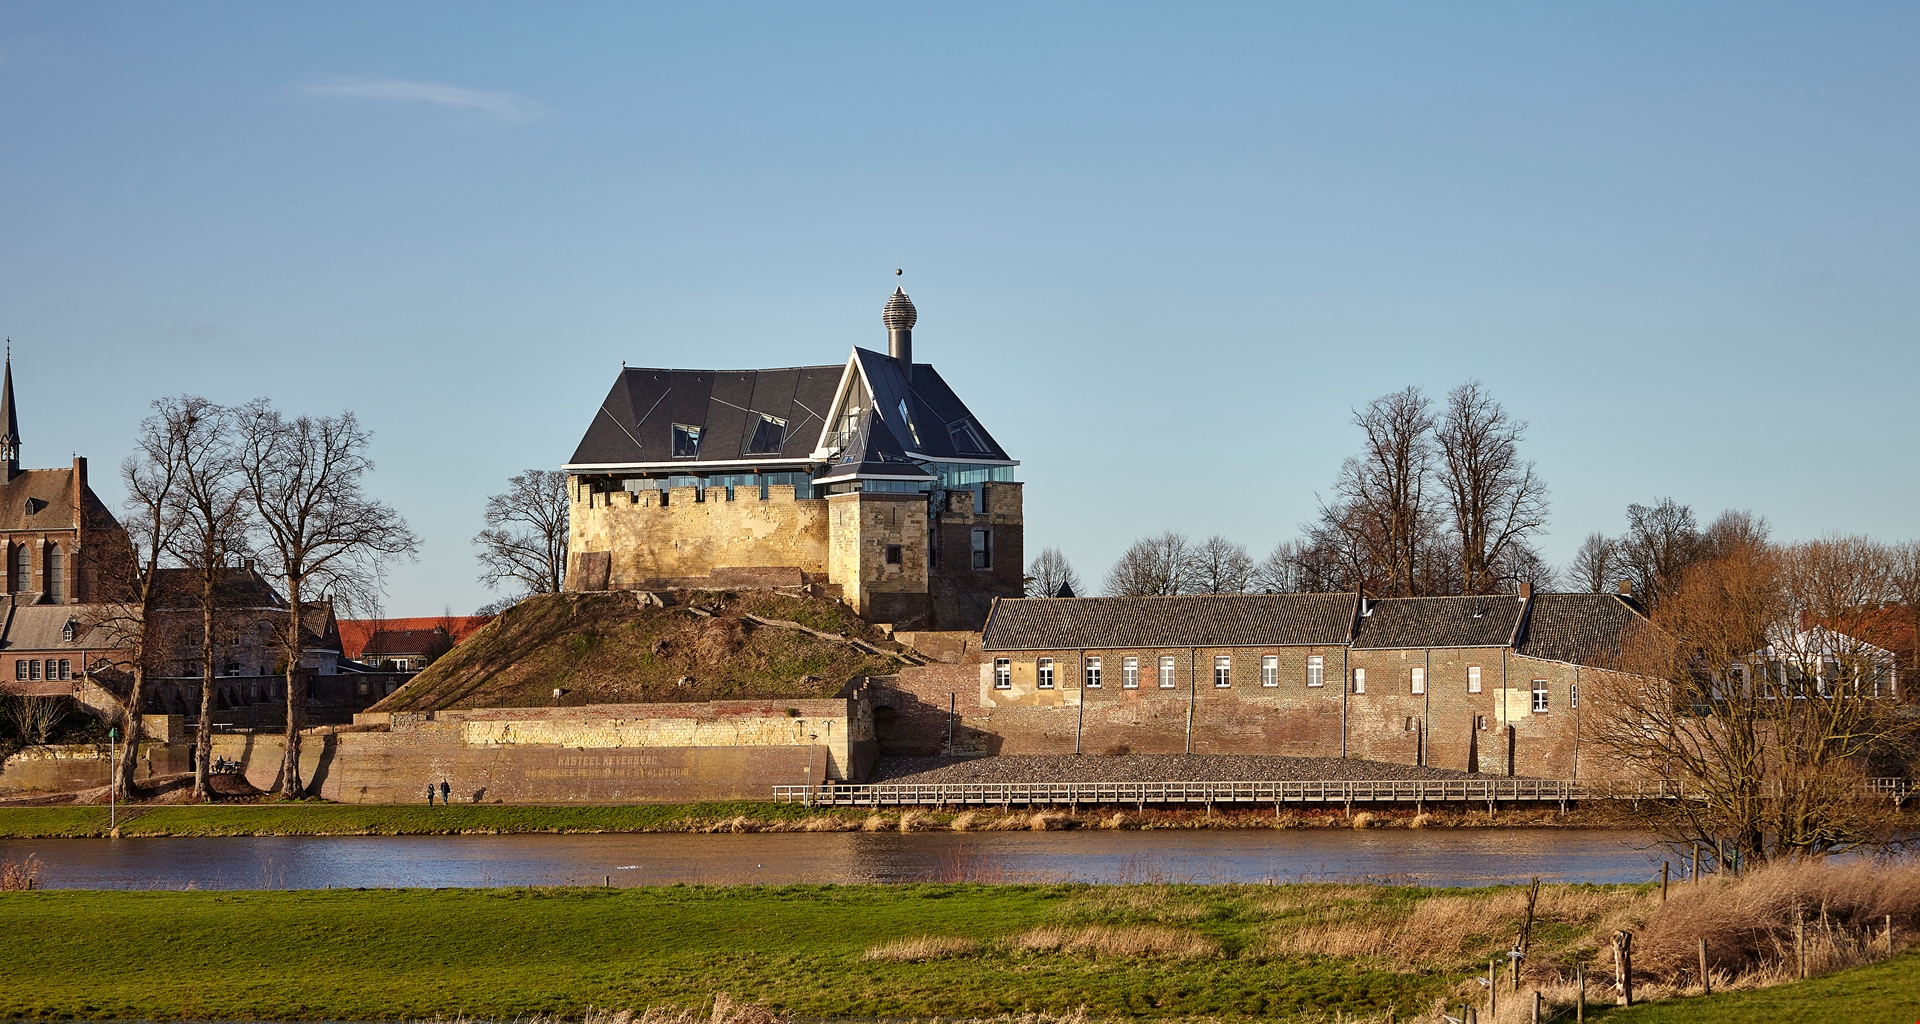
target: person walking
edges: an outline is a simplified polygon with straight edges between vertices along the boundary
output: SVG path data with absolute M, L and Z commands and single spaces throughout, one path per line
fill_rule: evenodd
M 450 806 L 449 798 L 450 790 L 450 785 L 444 778 L 439 784 L 442 806 Z
M 427 803 L 432 807 L 434 800 L 434 786 L 431 782 L 426 785 Z

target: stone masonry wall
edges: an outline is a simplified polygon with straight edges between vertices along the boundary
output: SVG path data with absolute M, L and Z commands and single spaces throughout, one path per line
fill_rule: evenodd
M 829 579 L 841 586 L 843 599 L 861 616 L 871 622 L 925 624 L 928 616 L 928 511 L 925 495 L 860 492 L 829 496 Z M 898 547 L 898 561 L 888 561 L 888 548 Z
M 607 589 L 630 589 L 650 580 L 707 576 L 714 568 L 789 566 L 824 579 L 828 573 L 828 502 L 824 499 L 795 499 L 791 485 L 770 486 L 765 500 L 754 487 L 734 488 L 735 498 L 727 501 L 725 487 L 707 488 L 697 501 L 695 488 L 596 493 L 584 487 L 574 487 L 569 541 L 571 554 L 606 553 L 611 561 Z

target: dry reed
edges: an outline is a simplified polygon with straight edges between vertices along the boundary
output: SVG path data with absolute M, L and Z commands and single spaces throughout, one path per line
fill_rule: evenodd
M 979 945 L 975 940 L 963 937 L 915 936 L 898 939 L 866 950 L 862 959 L 872 961 L 919 962 L 947 957 L 967 955 L 975 951 Z
M 39 874 L 43 863 L 35 856 L 30 854 L 21 861 L 8 860 L 0 863 L 0 890 L 11 891 L 33 890 L 39 888 Z
M 1369 829 L 1374 825 L 1377 819 L 1372 813 L 1363 811 L 1351 818 L 1351 824 L 1354 829 L 1359 830 Z
M 1197 958 L 1215 955 L 1219 948 L 1211 939 L 1193 932 L 1156 925 L 1098 925 L 1078 928 L 1058 925 L 1044 925 L 1027 931 L 1014 942 L 1017 947 L 1033 951 L 1140 957 Z

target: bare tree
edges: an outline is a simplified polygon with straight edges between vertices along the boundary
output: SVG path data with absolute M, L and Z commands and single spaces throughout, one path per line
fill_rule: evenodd
M 1697 558 L 1700 550 L 1700 535 L 1691 509 L 1668 497 L 1648 507 L 1636 504 L 1628 506 L 1628 530 L 1620 543 L 1619 554 L 1635 592 L 1649 604 L 1656 604 L 1679 586 L 1682 575 Z
M 1714 558 L 1691 565 L 1654 610 L 1654 624 L 1624 650 L 1619 674 L 1601 674 L 1591 688 L 1595 741 L 1622 769 L 1683 787 L 1689 797 L 1653 808 L 1657 829 L 1671 843 L 1729 844 L 1748 863 L 1887 843 L 1895 823 L 1893 808 L 1863 787 L 1872 758 L 1898 750 L 1911 725 L 1874 686 L 1890 667 L 1872 638 L 1885 626 L 1877 604 L 1886 587 L 1886 553 L 1863 538 L 1831 538 L 1782 548 L 1762 544 L 1730 545 Z
M 191 579 L 200 614 L 200 705 L 194 757 L 194 799 L 209 800 L 213 693 L 215 681 L 219 617 L 227 598 L 229 564 L 235 554 L 246 552 L 250 510 L 240 466 L 234 412 L 195 395 L 169 400 L 169 416 L 181 438 L 177 459 L 178 484 L 172 497 L 180 527 L 171 548 Z
M 1344 461 L 1335 485 L 1336 504 L 1323 507 L 1322 522 L 1347 534 L 1348 541 L 1384 572 L 1382 592 L 1387 596 L 1407 596 L 1424 592 L 1419 577 L 1424 546 L 1432 536 L 1435 514 L 1427 494 L 1434 452 L 1434 423 L 1425 394 L 1415 386 L 1373 400 L 1364 410 L 1354 411 L 1354 422 L 1365 434 L 1365 451 Z
M 1171 596 L 1185 592 L 1190 578 L 1192 550 L 1190 543 L 1184 535 L 1168 530 L 1164 534 L 1135 541 L 1109 571 L 1105 583 L 1105 593 L 1110 596 Z
M 1618 542 L 1596 531 L 1586 537 L 1567 570 L 1570 584 L 1585 593 L 1611 593 L 1625 577 L 1626 568 L 1620 556 Z
M 1434 434 L 1442 461 L 1439 479 L 1458 551 L 1460 591 L 1469 594 L 1492 593 L 1504 583 L 1520 582 L 1503 576 L 1503 566 L 1533 565 L 1538 559 L 1512 558 L 1511 551 L 1547 525 L 1547 490 L 1532 461 L 1522 459 L 1518 449 L 1528 424 L 1513 420 L 1476 379 L 1452 389 Z
M 1300 541 L 1281 541 L 1253 569 L 1249 585 L 1255 591 L 1267 593 L 1296 593 L 1305 591 L 1302 553 L 1308 547 Z
M 419 542 L 395 510 L 365 495 L 361 487 L 373 464 L 366 454 L 372 438 L 350 411 L 334 417 L 285 417 L 263 398 L 237 410 L 237 428 L 247 495 L 260 530 L 264 572 L 284 585 L 290 609 L 282 645 L 286 661 L 286 736 L 282 794 L 292 800 L 304 794 L 299 761 L 301 714 L 306 690 L 303 673 L 305 600 L 320 595 L 351 606 L 376 594 L 384 577 L 384 558 L 415 553 Z
M 1059 548 L 1050 546 L 1042 550 L 1029 566 L 1026 582 L 1026 597 L 1057 597 L 1063 587 L 1075 595 L 1081 595 L 1083 588 L 1081 579 Z
M 1189 558 L 1190 582 L 1185 586 L 1189 592 L 1222 594 L 1247 592 L 1254 573 L 1253 560 L 1244 546 L 1216 533 L 1194 548 Z
M 1889 597 L 1900 606 L 1899 611 L 1905 621 L 1904 638 L 1909 658 L 1907 669 L 1909 680 L 1920 680 L 1920 541 L 1909 541 L 1892 546 L 1889 551 L 1890 560 L 1888 577 Z M 1913 687 L 1909 684 L 1905 695 L 1908 700 L 1914 699 Z
M 486 528 L 474 538 L 483 571 L 478 579 L 492 589 L 511 583 L 527 594 L 559 593 L 565 581 L 569 538 L 569 513 L 568 476 L 564 471 L 531 469 L 510 478 L 508 492 L 488 497 L 485 513 Z
M 57 696 L 20 694 L 7 696 L 5 703 L 6 718 L 15 728 L 23 745 L 44 745 L 65 716 L 68 698 Z
M 172 548 L 182 525 L 177 499 L 182 453 L 187 444 L 186 413 L 178 399 L 164 399 L 152 403 L 153 413 L 142 420 L 133 453 L 120 465 L 124 497 L 122 521 L 133 553 L 94 558 L 90 565 L 107 600 L 91 607 L 86 624 L 100 648 L 124 652 L 124 661 L 113 667 L 126 670 L 126 694 L 123 725 L 128 751 L 137 751 L 143 732 L 141 715 L 148 677 L 168 645 L 160 607 L 163 598 L 161 570 L 170 564 Z M 130 755 L 119 766 L 121 787 L 131 793 L 135 782 L 136 758 Z M 90 678 L 99 672 L 95 664 L 85 668 Z

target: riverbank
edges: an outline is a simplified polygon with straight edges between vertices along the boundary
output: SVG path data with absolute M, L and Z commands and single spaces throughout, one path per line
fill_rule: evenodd
M 1257 809 L 1151 809 L 1119 808 L 968 810 L 810 808 L 800 804 L 757 802 L 581 806 L 463 805 L 450 806 L 337 804 L 314 802 L 192 805 L 124 805 L 114 817 L 105 806 L 0 807 L 0 839 L 105 837 L 113 832 L 115 816 L 121 837 L 194 836 L 316 836 L 651 832 L 1027 831 L 1143 829 L 1406 828 L 1632 828 L 1641 825 L 1627 805 L 1605 804 L 1559 811 L 1551 807 L 1527 806 L 1500 810 L 1439 808 L 1417 815 L 1411 807 L 1347 811 L 1338 805 Z
M 0 987 L 0 1018 L 347 1020 L 580 1016 L 590 1007 L 700 1006 L 718 992 L 798 1018 L 989 1018 L 1006 1013 L 1086 1011 L 1088 1018 L 1380 1020 L 1391 1007 L 1402 1021 L 1431 1018 L 1440 1008 L 1485 998 L 1474 978 L 1512 943 L 1526 916 L 1526 893 L 1514 888 L 1440 891 L 1398 886 L 1308 885 L 1257 886 L 911 885 L 206 892 L 17 892 L 0 894 L 0 930 L 36 938 L 9 953 L 9 977 L 33 981 Z M 1843 948 L 1882 904 L 1916 888 L 1913 870 L 1795 867 L 1677 894 L 1662 906 L 1656 886 L 1547 886 L 1541 893 L 1521 989 L 1563 993 L 1574 962 L 1590 964 L 1590 1000 L 1611 1003 L 1601 951 L 1614 928 L 1636 928 L 1644 996 L 1685 994 L 1697 931 L 1714 945 L 1718 988 L 1740 988 L 1779 978 L 1762 950 L 1791 919 L 1753 913 L 1758 902 L 1824 897 L 1833 922 L 1810 938 L 1818 971 L 1877 958 L 1875 950 Z M 1906 953 L 1877 969 L 1911 977 L 1920 960 Z M 1646 1010 L 1620 1020 L 1727 1019 Z M 1911 934 L 1917 908 L 1898 905 L 1896 933 Z

